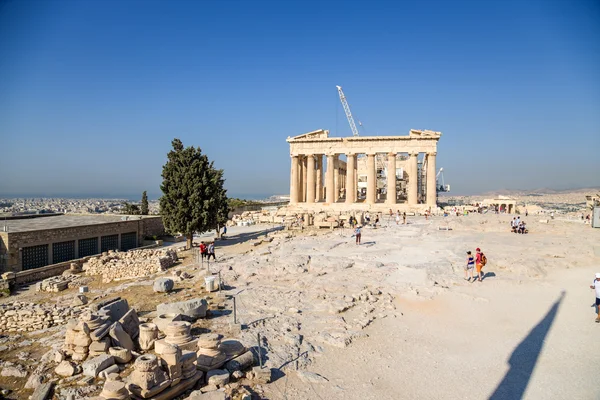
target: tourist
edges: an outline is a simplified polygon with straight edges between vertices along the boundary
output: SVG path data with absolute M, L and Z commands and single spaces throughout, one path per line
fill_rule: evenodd
M 406 212 L 403 212 L 403 224 L 406 224 L 406 220 L 407 216 L 406 217 Z
M 399 225 L 400 217 L 399 213 L 400 212 L 396 213 L 396 218 L 395 216 L 396 224 Z
M 517 228 L 516 217 L 513 217 L 513 220 L 511 222 L 511 232 L 515 233 L 517 232 Z
M 214 258 L 212 259 L 216 261 L 214 246 L 214 241 L 211 241 L 208 246 L 207 251 L 208 256 L 207 257 L 207 261 L 209 261 L 211 256 Z
M 552 210 L 551 215 L 551 219 L 554 219 L 554 213 Z
M 482 253 L 480 248 L 476 248 L 476 266 L 478 278 L 478 282 L 482 282 L 482 271 L 483 265 L 484 267 L 487 262 L 487 257 Z
M 597 317 L 595 320 L 596 323 L 600 323 L 600 273 L 596 273 L 595 278 L 590 288 L 595 290 L 596 297 L 595 302 Z
M 356 244 L 359 245 L 360 245 L 361 239 L 361 226 L 357 226 L 354 232 L 354 233 L 356 240 Z
M 471 281 L 471 279 L 474 279 L 473 272 L 475 265 L 475 260 L 473 256 L 472 255 L 471 251 L 467 251 L 467 263 L 465 269 L 465 276 L 464 280 Z M 469 278 L 468 276 L 468 271 L 470 274 Z
M 520 234 L 524 234 L 528 232 L 526 228 L 526 225 L 524 221 L 521 221 L 518 228 L 518 233 Z
M 525 209 L 525 214 L 526 218 L 528 215 L 528 211 L 529 210 Z
M 368 212 L 367 211 L 364 215 L 364 218 L 368 226 L 369 223 L 370 225 L 370 216 Z
M 199 247 L 202 259 L 206 258 L 207 256 L 207 247 L 204 241 L 202 241 Z
M 221 238 L 224 239 L 224 237 L 227 233 L 227 227 L 226 224 L 223 228 L 223 231 L 221 235 Z
M 374 224 L 375 228 L 379 223 L 380 221 L 379 217 L 379 214 L 377 214 L 375 218 L 375 222 Z

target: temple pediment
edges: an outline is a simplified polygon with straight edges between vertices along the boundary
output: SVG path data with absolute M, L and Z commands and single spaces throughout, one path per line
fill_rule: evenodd
M 413 137 L 434 137 L 438 138 L 441 137 L 442 133 L 440 132 L 429 130 L 423 130 L 411 129 L 410 132 L 410 136 Z
M 321 130 L 317 130 L 296 136 L 292 137 L 288 137 L 287 141 L 295 140 L 310 139 L 325 139 L 329 137 L 329 131 L 327 130 L 319 129 Z

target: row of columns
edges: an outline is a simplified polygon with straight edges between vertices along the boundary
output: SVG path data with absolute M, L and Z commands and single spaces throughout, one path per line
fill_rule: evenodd
M 300 202 L 313 203 L 323 201 L 323 154 L 314 155 L 291 155 L 290 204 L 296 204 Z M 325 175 L 325 203 L 334 203 L 338 201 L 340 189 L 344 188 L 346 195 L 345 203 L 351 204 L 357 202 L 357 154 L 351 153 L 347 155 L 347 167 L 344 172 L 340 173 L 337 154 L 327 154 L 327 169 Z M 435 206 L 437 197 L 436 176 L 436 153 L 427 153 L 427 162 L 426 205 Z M 418 205 L 418 153 L 410 153 L 409 163 L 407 171 L 409 176 L 407 201 L 409 205 Z M 377 191 L 376 154 L 367 154 L 367 183 L 366 204 L 376 204 Z M 396 153 L 387 153 L 387 195 L 386 204 L 396 204 Z

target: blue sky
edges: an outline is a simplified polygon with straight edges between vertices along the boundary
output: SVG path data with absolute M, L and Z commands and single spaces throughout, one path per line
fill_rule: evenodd
M 351 135 L 334 85 L 342 85 L 355 116 L 365 124 L 365 135 L 405 135 L 412 128 L 443 131 L 438 150 L 438 164 L 457 195 L 507 188 L 562 188 L 600 186 L 600 2 L 592 0 L 556 1 L 337 1 L 30 1 L 0 1 L 0 195 L 95 195 L 137 197 L 145 189 L 151 198 L 160 196 L 160 175 L 172 138 L 179 137 L 185 145 L 199 146 L 224 172 L 231 195 L 262 195 L 289 191 L 289 151 L 285 138 L 324 127 L 335 136 Z

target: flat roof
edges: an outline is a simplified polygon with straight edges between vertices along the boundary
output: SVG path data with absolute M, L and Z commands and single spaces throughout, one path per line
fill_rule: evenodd
M 3 228 L 5 223 L 8 227 L 8 233 L 33 231 L 53 229 L 70 228 L 82 226 L 97 225 L 119 222 L 137 221 L 140 216 L 129 216 L 127 221 L 122 218 L 127 216 L 105 215 L 100 214 L 98 215 L 65 215 L 41 217 L 37 218 L 16 219 L 4 221 L 0 220 L 0 231 L 4 232 Z M 155 218 L 160 216 L 143 216 L 143 218 Z

